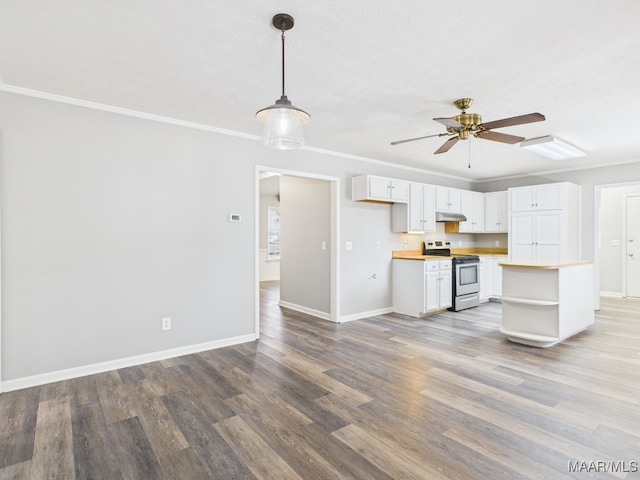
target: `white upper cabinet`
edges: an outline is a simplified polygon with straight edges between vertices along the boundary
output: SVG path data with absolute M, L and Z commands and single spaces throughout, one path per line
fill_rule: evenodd
M 459 233 L 477 233 L 484 232 L 485 226 L 485 194 L 479 192 L 465 191 L 461 191 L 461 212 L 468 220 L 459 223 Z
M 392 207 L 392 231 L 396 232 L 411 233 L 435 232 L 436 228 L 435 217 L 435 187 L 432 185 L 416 183 L 410 183 L 409 199 L 409 203 L 394 203 Z
M 510 213 L 509 242 L 509 260 L 518 261 L 543 260 L 575 260 L 581 258 L 580 219 L 580 198 L 581 190 L 578 185 L 565 182 L 563 183 L 509 189 Z
M 361 175 L 352 178 L 352 201 L 367 201 L 398 202 L 407 203 L 409 200 L 409 186 L 410 182 L 383 177 L 368 175 Z
M 512 212 L 521 212 L 543 210 L 560 210 L 566 205 L 568 190 L 565 183 L 558 183 L 552 184 L 528 187 L 523 187 L 510 189 L 511 194 L 510 199 Z
M 461 213 L 461 190 L 442 187 L 436 187 L 436 210 L 440 211 Z
M 499 192 L 485 193 L 485 232 L 498 233 L 504 233 L 508 231 L 508 195 L 507 191 L 503 191 Z

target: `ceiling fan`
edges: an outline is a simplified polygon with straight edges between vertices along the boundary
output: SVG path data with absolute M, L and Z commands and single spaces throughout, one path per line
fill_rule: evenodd
M 427 138 L 449 136 L 450 138 L 433 154 L 439 154 L 447 152 L 456 143 L 460 140 L 466 140 L 471 135 L 478 138 L 510 144 L 520 143 L 525 138 L 517 136 L 491 131 L 494 129 L 536 122 L 545 120 L 545 116 L 539 113 L 532 113 L 484 123 L 482 123 L 482 118 L 479 114 L 471 113 L 466 113 L 466 109 L 473 103 L 473 99 L 469 98 L 463 98 L 455 101 L 454 105 L 462 112 L 451 118 L 434 118 L 433 120 L 442 124 L 446 127 L 447 132 L 445 133 L 423 136 L 414 138 L 391 142 L 391 146 Z

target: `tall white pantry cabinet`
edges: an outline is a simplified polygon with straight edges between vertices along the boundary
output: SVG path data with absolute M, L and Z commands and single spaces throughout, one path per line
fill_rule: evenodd
M 571 183 L 563 182 L 551 184 L 512 188 L 508 190 L 509 222 L 508 252 L 510 261 L 530 261 L 579 260 L 581 256 L 580 215 L 581 186 Z

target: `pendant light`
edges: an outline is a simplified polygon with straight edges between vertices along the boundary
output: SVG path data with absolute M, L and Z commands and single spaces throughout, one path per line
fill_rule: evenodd
M 270 148 L 285 150 L 299 148 L 304 145 L 304 138 L 302 132 L 302 126 L 310 120 L 310 114 L 292 105 L 285 94 L 285 32 L 293 27 L 294 21 L 290 15 L 284 14 L 276 14 L 272 20 L 273 26 L 281 31 L 282 53 L 282 95 L 274 104 L 256 112 L 256 119 L 265 124 L 262 139 L 264 145 Z

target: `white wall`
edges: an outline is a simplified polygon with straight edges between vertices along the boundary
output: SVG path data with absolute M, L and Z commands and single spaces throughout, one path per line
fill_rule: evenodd
M 281 226 L 280 301 L 304 310 L 324 314 L 323 318 L 329 318 L 331 311 L 331 186 L 330 181 L 286 176 L 282 176 L 280 182 L 281 206 L 280 205 Z M 321 242 L 325 242 L 326 249 L 321 249 Z
M 342 239 L 353 241 L 354 251 L 341 254 L 341 315 L 355 315 L 391 306 L 390 273 L 391 251 L 402 248 L 403 235 L 390 233 L 390 206 L 351 202 L 350 177 L 365 173 L 469 189 L 470 182 L 309 150 L 285 152 L 266 149 L 256 141 L 9 93 L 0 91 L 0 150 L 2 225 L 2 382 L 222 340 L 249 337 L 254 334 L 255 202 L 255 165 L 340 177 L 340 225 Z M 162 332 L 160 327 L 162 316 L 173 317 L 173 330 Z M 228 223 L 228 213 L 241 213 L 242 223 Z M 368 280 L 373 272 L 381 273 L 376 281 Z M 376 250 L 376 240 L 381 240 L 382 248 Z
M 253 233 L 253 162 L 238 158 L 237 149 L 242 140 L 145 120 L 9 94 L 2 94 L 0 113 L 2 188 L 2 381 L 198 344 L 252 334 Z M 161 331 L 161 317 L 173 318 L 173 330 Z M 228 223 L 228 213 L 242 213 L 243 223 Z

